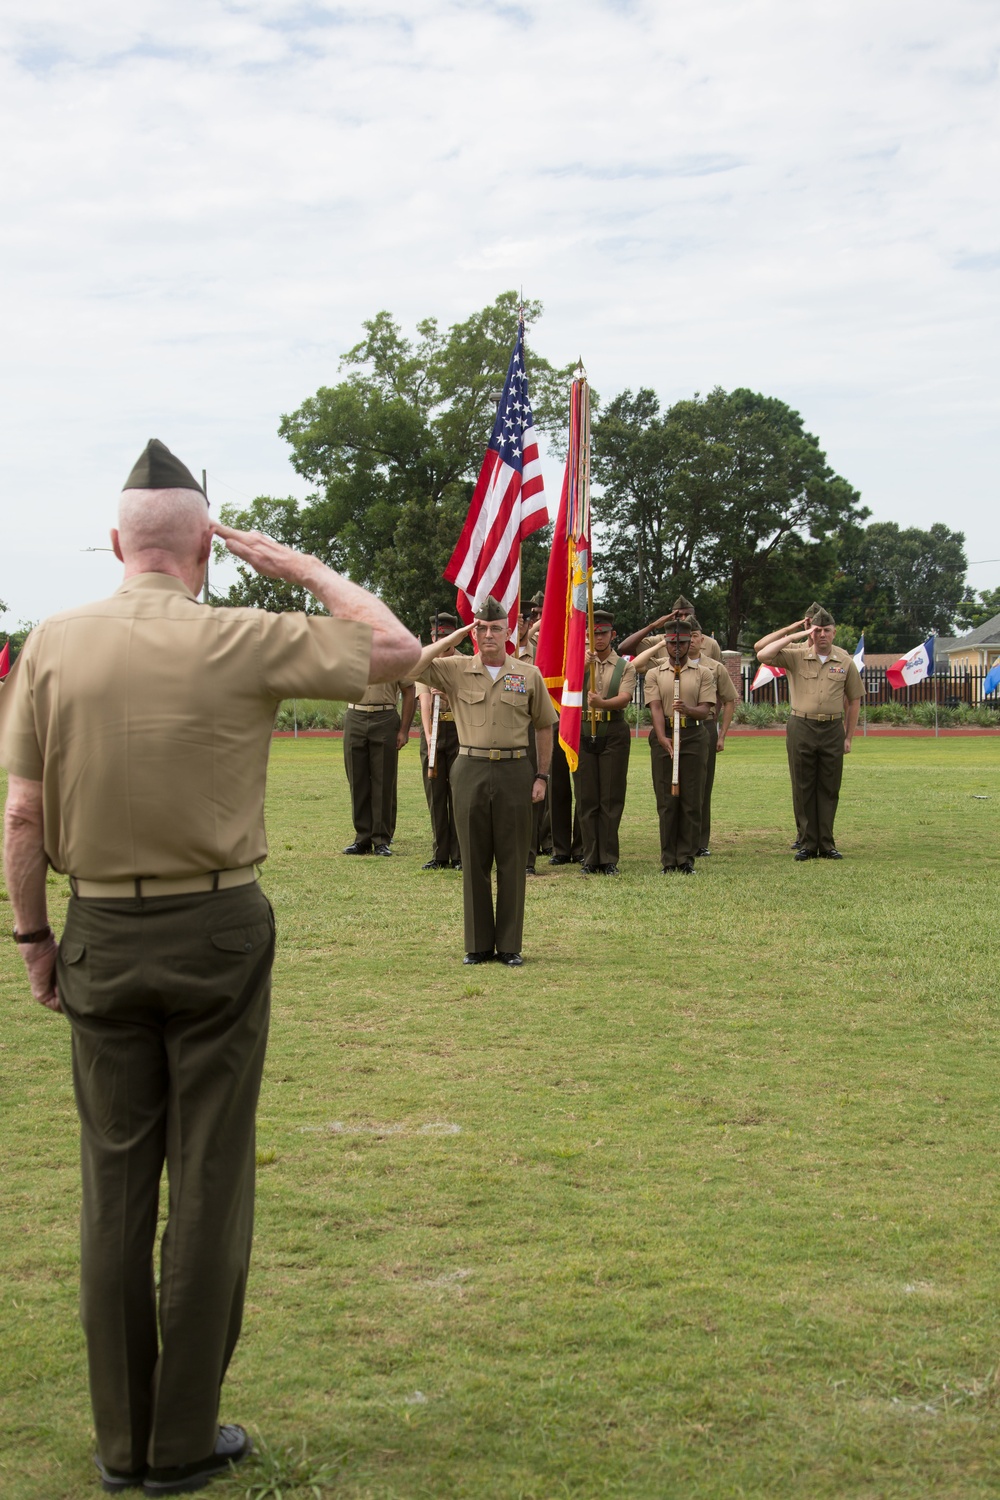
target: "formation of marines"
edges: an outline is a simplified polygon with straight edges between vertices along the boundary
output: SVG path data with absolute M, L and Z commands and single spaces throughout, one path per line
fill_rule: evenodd
M 345 748 L 357 839 L 345 852 L 391 852 L 358 816 L 373 803 L 366 786 L 360 794 L 356 743 L 362 734 L 396 750 L 405 743 L 415 692 L 421 709 L 420 758 L 434 842 L 425 868 L 463 871 L 466 964 L 496 961 L 520 967 L 526 877 L 535 875 L 538 854 L 549 852 L 551 865 L 578 863 L 583 874 L 617 876 L 632 737 L 626 714 L 642 673 L 644 702 L 650 711 L 650 771 L 657 809 L 662 872 L 690 876 L 711 851 L 711 814 L 717 757 L 723 752 L 739 695 L 717 641 L 701 629 L 691 601 L 680 595 L 669 611 L 625 638 L 617 652 L 614 614 L 598 607 L 593 613 L 593 686 L 587 691 L 577 768 L 572 772 L 554 727 L 559 722 L 533 658 L 544 597 L 536 593 L 522 611 L 513 654 L 506 654 L 506 613 L 492 596 L 481 602 L 471 626 L 459 626 L 455 615 L 437 613 L 416 670 L 417 681 L 383 684 L 364 695 L 379 706 L 350 705 L 345 723 Z M 840 859 L 833 832 L 845 753 L 849 754 L 863 689 L 850 654 L 833 644 L 835 625 L 829 612 L 814 602 L 802 619 L 762 637 L 755 646 L 759 662 L 781 668 L 787 676 L 791 706 L 786 738 L 796 830 L 794 858 Z M 391 777 L 379 785 L 385 808 L 381 838 L 389 844 L 395 820 L 395 752 Z M 478 649 L 473 657 L 458 651 L 471 633 Z M 359 709 L 372 717 L 357 726 L 350 716 Z

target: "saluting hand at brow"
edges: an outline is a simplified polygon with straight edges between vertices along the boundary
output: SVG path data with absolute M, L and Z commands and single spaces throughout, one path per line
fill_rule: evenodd
M 240 531 L 213 520 L 211 524 L 213 533 L 223 541 L 229 551 L 265 576 L 299 582 L 309 564 L 315 564 L 314 559 L 280 543 L 260 531 Z

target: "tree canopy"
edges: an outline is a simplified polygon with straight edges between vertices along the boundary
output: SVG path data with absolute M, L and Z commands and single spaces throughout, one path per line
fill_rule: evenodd
M 962 598 L 956 612 L 956 621 L 963 630 L 977 629 L 1000 614 L 1000 587 L 975 593 L 970 590 Z
M 626 391 L 611 401 L 594 424 L 594 472 L 602 487 L 594 502 L 597 542 L 595 553 L 604 595 L 622 613 L 649 617 L 668 605 L 675 592 L 689 593 L 699 613 L 735 649 L 743 628 L 785 617 L 830 578 L 836 556 L 836 538 L 869 516 L 856 491 L 830 469 L 816 438 L 804 430 L 801 416 L 779 400 L 741 388 L 728 393 L 718 387 L 707 396 L 680 401 L 663 413 L 652 390 Z
M 262 525 L 293 545 L 304 546 L 379 595 L 417 630 L 432 612 L 454 601 L 454 590 L 441 576 L 460 533 L 494 419 L 495 397 L 502 387 L 517 329 L 519 297 L 512 291 L 500 295 L 494 303 L 444 331 L 432 317 L 418 323 L 416 339 L 407 338 L 389 312 L 381 311 L 363 325 L 366 336 L 341 358 L 342 381 L 319 390 L 281 420 L 278 433 L 290 443 L 294 468 L 318 488 L 304 505 L 262 497 L 248 510 L 227 509 L 224 516 L 236 525 Z M 535 429 L 557 440 L 565 428 L 569 370 L 557 371 L 530 346 L 527 361 Z M 266 580 L 251 580 L 244 569 L 227 602 L 264 603 L 273 608 L 290 608 L 295 590 L 277 590 Z M 544 584 L 547 549 L 546 533 L 538 532 L 523 546 L 523 589 L 528 593 Z M 541 303 L 524 304 L 527 325 L 541 318 Z
M 894 522 L 879 522 L 843 535 L 839 547 L 839 566 L 829 598 L 836 619 L 865 634 L 866 649 L 873 651 L 905 651 L 932 632 L 949 634 L 962 600 L 967 563 L 964 548 L 964 535 L 936 522 L 927 530 L 914 527 L 902 529 Z

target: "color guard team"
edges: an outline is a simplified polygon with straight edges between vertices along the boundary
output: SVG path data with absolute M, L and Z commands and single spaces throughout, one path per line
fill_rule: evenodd
M 710 856 L 711 808 L 717 756 L 724 751 L 738 696 L 717 641 L 702 631 L 690 601 L 680 595 L 668 613 L 631 634 L 615 652 L 614 616 L 605 609 L 594 610 L 594 687 L 587 692 L 577 770 L 571 774 L 556 731 L 557 717 L 533 658 L 543 596 L 537 593 L 523 609 L 514 655 L 499 655 L 506 614 L 492 596 L 483 601 L 471 626 L 459 626 L 454 615 L 439 612 L 431 620 L 430 640 L 417 663 L 415 688 L 408 680 L 373 687 L 345 715 L 344 751 L 356 837 L 343 852 L 389 854 L 395 820 L 396 759 L 410 726 L 415 692 L 421 708 L 420 756 L 433 837 L 431 857 L 422 868 L 463 870 L 466 964 L 496 961 L 520 967 L 526 877 L 534 875 L 540 852 L 555 866 L 577 862 L 584 874 L 617 875 L 632 737 L 626 715 L 641 671 L 652 724 L 648 737 L 663 873 L 694 874 L 697 859 Z M 834 620 L 815 602 L 804 618 L 757 641 L 757 658 L 786 672 L 791 706 L 786 738 L 796 830 L 794 859 L 840 859 L 833 832 L 845 753 L 849 754 L 863 692 L 853 657 L 833 644 Z M 470 633 L 480 648 L 474 656 L 457 651 Z M 678 777 L 673 774 L 675 709 L 678 728 Z

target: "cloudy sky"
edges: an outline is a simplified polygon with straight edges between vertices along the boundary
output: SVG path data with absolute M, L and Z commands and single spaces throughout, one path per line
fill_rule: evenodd
M 583 354 L 593 384 L 607 398 L 626 386 L 652 385 L 664 400 L 743 384 L 790 403 L 879 519 L 964 529 L 975 588 L 1000 585 L 998 386 L 1000 8 L 984 0 L 701 0 L 684 6 L 635 0 L 532 0 L 522 5 L 459 0 L 402 0 L 370 5 L 213 0 L 7 0 L 0 44 L 3 308 L 0 589 L 7 627 L 114 588 L 118 568 L 103 552 L 117 491 L 147 437 L 157 435 L 208 478 L 212 503 L 305 492 L 276 433 L 279 417 L 337 375 L 337 361 L 375 310 L 389 308 L 408 330 L 423 315 L 455 322 L 515 285 L 546 304 L 534 346 L 558 365 Z

